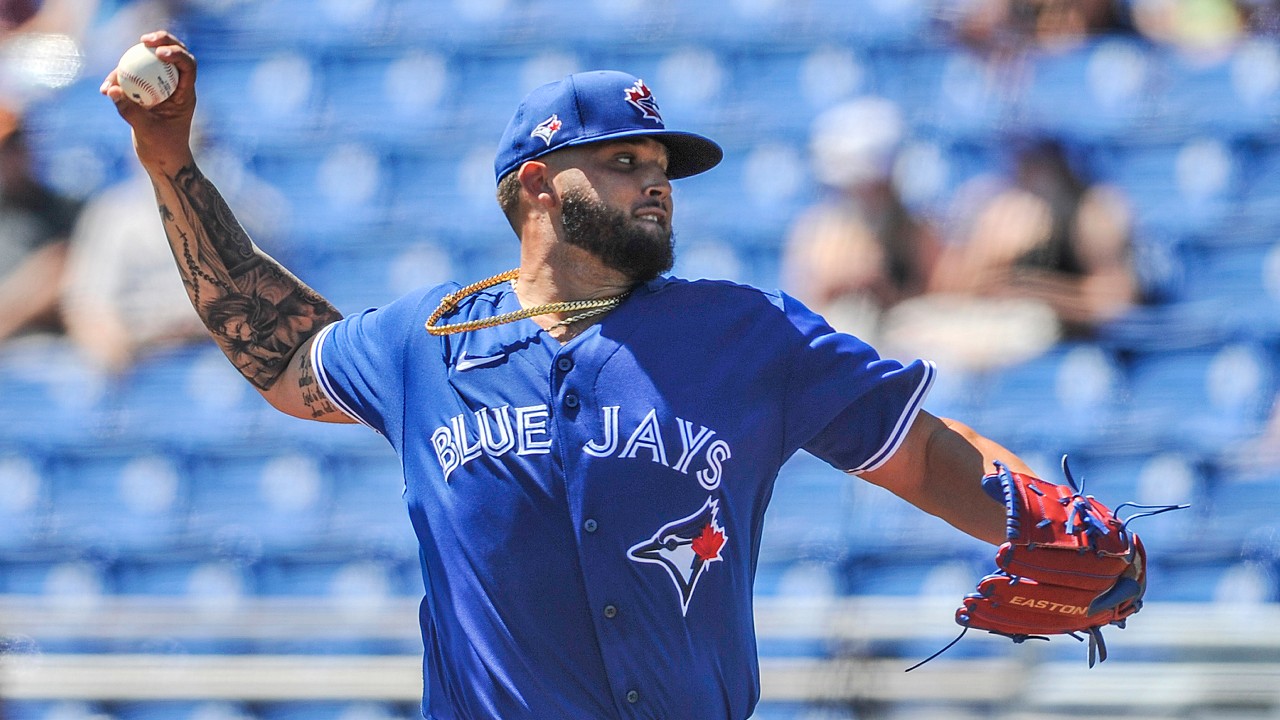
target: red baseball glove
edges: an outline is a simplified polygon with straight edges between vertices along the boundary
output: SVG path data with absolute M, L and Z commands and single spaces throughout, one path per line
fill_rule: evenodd
M 1122 521 L 1114 512 L 1078 487 L 1064 457 L 1062 467 L 1069 485 L 1059 485 L 1012 471 L 997 461 L 997 473 L 983 477 L 983 486 L 989 495 L 1005 505 L 1007 514 L 1007 541 L 996 551 L 997 570 L 980 581 L 976 592 L 965 597 L 955 619 L 966 630 L 976 628 L 1009 637 L 1017 643 L 1056 634 L 1069 634 L 1081 640 L 1080 632 L 1089 636 L 1089 667 L 1107 658 L 1100 629 L 1108 625 L 1124 626 L 1126 618 L 1140 610 L 1146 587 L 1146 555 L 1139 537 L 1126 528 L 1129 520 L 1186 506 L 1137 506 L 1127 502 L 1117 507 L 1133 506 L 1147 510 Z

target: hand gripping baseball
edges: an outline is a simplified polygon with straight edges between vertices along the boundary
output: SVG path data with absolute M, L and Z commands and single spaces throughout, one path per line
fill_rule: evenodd
M 983 488 L 989 495 L 1006 506 L 1007 540 L 996 552 L 997 570 L 980 581 L 975 592 L 964 598 L 955 619 L 964 629 L 977 628 L 1011 638 L 1016 643 L 1056 634 L 1089 635 L 1089 667 L 1107 658 L 1100 629 L 1108 625 L 1124 626 L 1126 618 L 1140 610 L 1146 587 L 1146 554 L 1139 537 L 1128 529 L 1128 523 L 1137 518 L 1188 506 L 1143 506 L 1123 502 L 1117 509 L 1128 506 L 1145 510 L 1123 520 L 1077 485 L 1064 456 L 1062 466 L 1068 485 L 1059 485 L 1014 472 L 997 461 L 997 472 L 983 478 Z M 932 659 L 959 640 L 952 642 Z
M 157 31 L 141 36 L 141 44 L 154 49 L 156 58 L 175 67 L 178 77 L 176 87 L 168 98 L 150 107 L 146 107 L 130 99 L 120 83 L 119 70 L 113 70 L 102 83 L 99 91 L 112 100 L 121 116 L 133 129 L 135 150 L 143 164 L 149 169 L 176 169 L 191 162 L 190 136 L 196 101 L 195 92 L 196 68 L 195 58 L 179 39 L 166 31 Z

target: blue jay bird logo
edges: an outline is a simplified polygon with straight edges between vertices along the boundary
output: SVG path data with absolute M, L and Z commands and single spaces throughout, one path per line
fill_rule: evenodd
M 718 520 L 718 499 L 709 498 L 702 508 L 693 514 L 665 525 L 649 539 L 629 548 L 628 555 L 633 561 L 660 565 L 668 572 L 680 595 L 682 615 L 687 615 L 688 606 L 698 582 L 710 563 L 723 560 L 721 554 L 728 537 Z

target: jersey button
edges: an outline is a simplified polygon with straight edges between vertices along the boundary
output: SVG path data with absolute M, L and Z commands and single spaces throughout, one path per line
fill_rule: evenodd
M 603 613 L 606 618 L 609 619 L 616 617 L 618 610 L 615 605 L 610 604 L 603 607 Z
M 594 519 L 586 519 L 583 524 L 583 528 L 586 532 L 590 533 L 594 533 L 598 528 L 598 522 Z
M 561 356 L 556 363 L 556 367 L 563 372 L 569 372 L 574 366 L 574 362 L 569 356 Z
M 626 693 L 625 698 L 628 703 L 633 704 L 637 703 L 639 700 L 639 693 L 635 690 L 631 690 Z
M 573 409 L 579 407 L 579 397 L 575 394 L 567 394 L 564 399 L 564 405 L 569 408 Z

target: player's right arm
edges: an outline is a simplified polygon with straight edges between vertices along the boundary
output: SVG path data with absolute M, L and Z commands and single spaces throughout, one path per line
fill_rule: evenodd
M 255 246 L 213 184 L 199 171 L 190 148 L 190 134 L 195 105 L 196 62 L 190 52 L 171 34 L 161 31 L 142 36 L 143 43 L 157 49 L 157 57 L 178 67 L 179 82 L 171 98 L 149 109 L 128 100 L 112 71 L 101 88 L 132 128 L 135 150 L 154 187 L 161 219 L 188 295 L 212 337 L 234 365 L 274 407 L 294 416 L 332 422 L 352 422 L 349 417 L 332 406 L 317 388 L 308 350 L 317 332 L 342 316 L 332 305 Z

